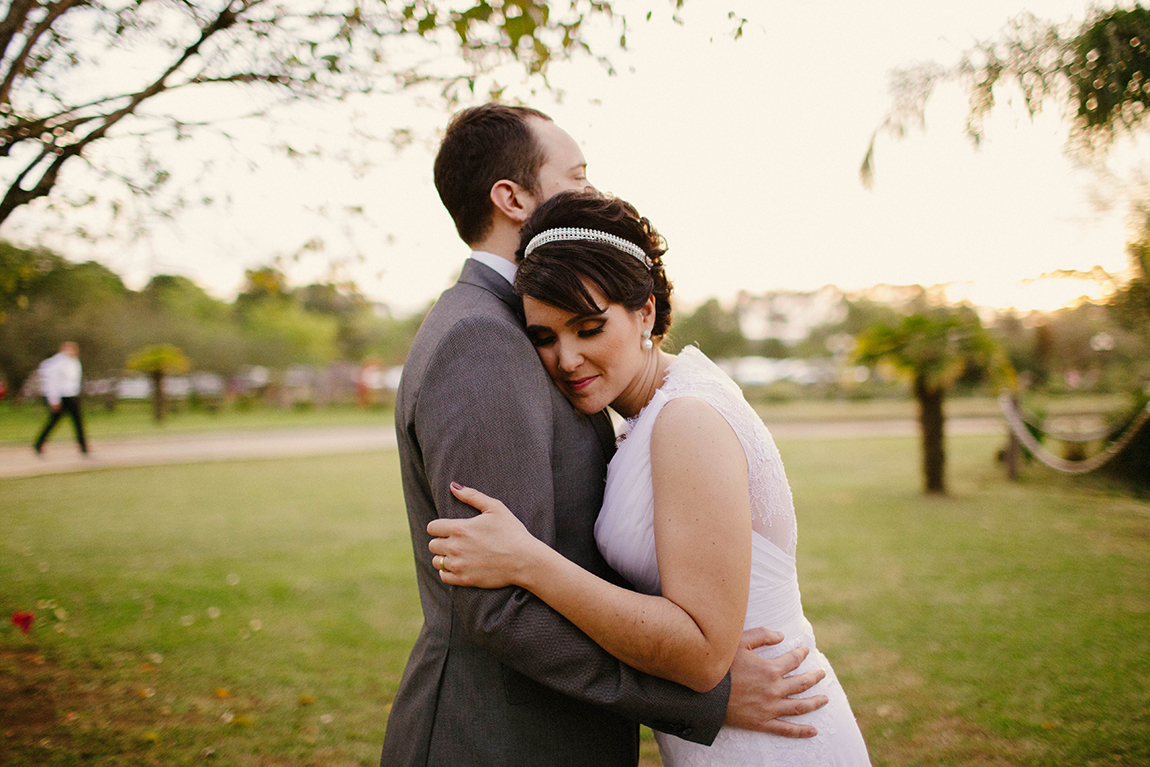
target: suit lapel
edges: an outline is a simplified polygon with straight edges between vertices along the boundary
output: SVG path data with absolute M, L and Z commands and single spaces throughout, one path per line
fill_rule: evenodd
M 609 462 L 616 449 L 616 437 L 609 417 L 606 410 L 605 410 L 590 416 L 603 449 L 606 458 Z
M 459 279 L 460 283 L 472 285 L 488 291 L 497 297 L 511 309 L 522 322 L 524 318 L 521 299 L 515 294 L 511 285 L 503 276 L 484 264 L 472 258 L 468 258 L 465 262 Z

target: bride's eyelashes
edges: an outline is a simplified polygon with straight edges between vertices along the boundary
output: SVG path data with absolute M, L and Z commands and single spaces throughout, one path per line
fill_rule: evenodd
M 603 320 L 594 325 L 595 326 L 585 328 L 578 331 L 578 336 L 582 338 L 589 338 L 602 333 L 607 320 Z
M 552 345 L 557 340 L 557 336 L 553 332 L 533 326 L 527 329 L 528 338 L 537 349 Z M 607 319 L 595 319 L 591 324 L 576 331 L 577 336 L 585 339 L 593 337 L 603 332 Z
M 532 334 L 528 337 L 535 348 L 542 348 L 548 346 L 554 343 L 556 339 L 554 335 L 542 335 Z

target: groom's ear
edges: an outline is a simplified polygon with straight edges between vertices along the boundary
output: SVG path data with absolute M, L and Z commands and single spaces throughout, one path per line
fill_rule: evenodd
M 524 188 L 516 182 L 504 179 L 496 182 L 491 189 L 490 198 L 495 208 L 508 218 L 520 226 L 526 223 L 534 209 L 535 205 L 534 197 Z

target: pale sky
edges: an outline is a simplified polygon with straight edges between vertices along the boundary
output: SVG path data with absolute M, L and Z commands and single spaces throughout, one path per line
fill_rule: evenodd
M 589 179 L 599 188 L 632 201 L 670 241 L 666 262 L 680 300 L 692 305 L 710 296 L 731 300 L 738 291 L 811 290 L 831 283 L 849 291 L 878 284 L 956 284 L 950 293 L 984 305 L 1052 308 L 1085 292 L 1087 285 L 1026 283 L 1052 270 L 1124 269 L 1128 213 L 1122 202 L 1101 211 L 1094 199 L 1112 194 L 1089 172 L 1076 170 L 1064 154 L 1066 128 L 1056 107 L 1032 122 L 1020 106 L 1000 105 L 987 122 L 986 140 L 977 152 L 963 134 L 966 98 L 956 86 L 940 90 L 927 113 L 927 133 L 878 140 L 876 185 L 871 191 L 861 185 L 857 171 L 872 132 L 889 108 L 888 82 L 891 69 L 931 59 L 948 65 L 975 40 L 991 36 L 1023 9 L 1056 21 L 1083 17 L 1084 0 L 968 0 L 960 3 L 917 0 L 716 3 L 691 0 L 683 12 L 684 25 L 633 18 L 628 51 L 612 54 L 619 74 L 611 78 L 590 61 L 552 67 L 551 82 L 565 92 L 560 103 L 545 93 L 528 101 L 549 114 L 579 142 L 589 162 Z M 348 268 L 365 293 L 402 313 L 420 307 L 450 285 L 467 253 L 435 195 L 431 170 L 435 132 L 446 123 L 448 112 L 404 99 L 381 100 L 368 106 L 377 131 L 412 125 L 424 139 L 395 156 L 390 148 L 353 145 L 376 162 L 360 179 L 338 160 L 292 165 L 249 150 L 259 169 L 221 169 L 210 183 L 231 193 L 231 207 L 189 212 L 135 245 L 46 242 L 75 260 L 97 257 L 139 288 L 155 272 L 185 273 L 219 296 L 230 298 L 242 284 L 243 270 L 295 251 L 311 236 L 323 237 L 328 249 L 287 268 L 294 285 L 316 278 L 328 260 L 352 251 L 339 226 L 315 211 L 362 204 L 367 220 L 353 225 L 353 240 L 366 259 Z M 338 109 L 296 113 L 294 130 L 320 125 Z M 742 40 L 730 40 L 730 8 L 749 18 Z M 332 150 L 345 146 L 339 130 L 311 134 Z M 638 0 L 616 0 L 617 10 L 651 6 Z M 33 216 L 13 227 L 18 240 Z

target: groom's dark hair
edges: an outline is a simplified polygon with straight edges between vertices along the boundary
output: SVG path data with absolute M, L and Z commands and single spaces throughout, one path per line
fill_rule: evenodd
M 533 193 L 538 193 L 538 173 L 546 158 L 528 122 L 531 117 L 551 121 L 546 114 L 532 108 L 489 103 L 460 111 L 449 122 L 434 165 L 434 179 L 439 196 L 454 221 L 459 236 L 469 245 L 481 240 L 491 228 L 494 212 L 489 190 L 500 180 L 513 181 Z

